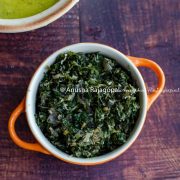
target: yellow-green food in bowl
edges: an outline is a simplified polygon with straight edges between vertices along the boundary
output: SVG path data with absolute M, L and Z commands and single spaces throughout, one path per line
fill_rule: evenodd
M 28 17 L 35 15 L 47 9 L 52 6 L 60 0 L 0 0 L 0 19 L 16 19 Z

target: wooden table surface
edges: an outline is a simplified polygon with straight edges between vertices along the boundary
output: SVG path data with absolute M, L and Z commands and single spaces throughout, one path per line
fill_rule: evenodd
M 115 179 L 126 179 L 131 180 L 138 179 L 180 179 L 180 92 L 172 93 L 164 92 L 152 107 L 148 113 L 145 125 L 139 137 L 129 150 L 117 159 L 105 164 L 93 167 L 71 165 L 63 162 L 53 157 L 34 152 L 28 151 L 20 148 L 15 145 L 10 138 L 7 129 L 8 119 L 12 111 L 18 104 L 25 95 L 28 84 L 30 79 L 38 65 L 49 55 L 60 48 L 74 43 L 90 41 L 103 43 L 112 46 L 125 54 L 153 59 L 156 62 L 161 66 L 165 73 L 166 77 L 166 89 L 176 89 L 180 87 L 180 0 L 80 0 L 80 3 L 76 6 L 68 13 L 60 19 L 44 28 L 30 32 L 18 34 L 0 34 L 0 141 L 0 179 L 54 179 L 96 179 L 104 180 Z M 24 139 L 30 142 L 34 141 L 27 124 L 25 115 L 21 115 L 16 127 L 18 134 Z M 150 71 L 146 69 L 142 69 L 143 76 L 150 87 L 156 84 L 156 80 L 154 74 Z

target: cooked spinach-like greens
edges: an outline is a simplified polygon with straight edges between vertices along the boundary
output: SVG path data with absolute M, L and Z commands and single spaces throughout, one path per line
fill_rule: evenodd
M 136 82 L 134 81 L 129 72 L 125 70 L 114 60 L 99 53 L 82 53 L 66 52 L 68 53 L 61 54 L 57 57 L 55 63 L 50 66 L 44 76 L 40 83 L 37 95 L 36 110 L 36 120 L 38 125 L 43 133 L 50 142 L 59 149 L 66 153 L 75 157 L 89 158 L 105 154 L 113 150 L 122 145 L 126 142 L 132 131 L 136 122 L 140 105 Z M 119 89 L 113 92 L 103 91 L 109 89 Z

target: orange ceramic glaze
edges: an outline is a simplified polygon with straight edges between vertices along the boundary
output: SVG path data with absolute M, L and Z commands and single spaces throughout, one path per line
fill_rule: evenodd
M 165 78 L 164 74 L 162 70 L 159 66 L 159 65 L 152 61 L 148 59 L 143 58 L 139 58 L 130 56 L 127 57 L 138 67 L 145 67 L 149 68 L 154 71 L 158 79 L 158 83 L 157 88 L 153 91 L 155 92 L 150 93 L 148 96 L 148 102 L 147 109 L 151 108 L 150 107 L 153 103 L 158 97 L 161 93 L 164 87 L 165 83 Z
M 29 143 L 25 142 L 19 138 L 15 130 L 15 124 L 17 119 L 20 115 L 23 111 L 24 113 L 25 107 L 25 98 L 24 98 L 14 111 L 12 113 L 10 117 L 8 127 L 10 135 L 10 136 L 16 145 L 17 145 L 25 149 L 30 150 L 41 152 L 47 154 L 48 154 L 50 153 L 46 151 L 42 146 L 37 143 Z
M 147 111 L 153 103 L 158 97 L 161 93 L 164 87 L 165 83 L 165 77 L 163 72 L 159 65 L 152 61 L 147 59 L 128 56 L 125 56 L 121 54 L 121 58 L 124 58 L 131 63 L 132 68 L 141 67 L 145 67 L 149 68 L 153 70 L 157 76 L 158 80 L 158 84 L 157 87 L 152 93 L 148 94 L 144 92 L 146 90 L 145 85 L 143 79 L 140 81 L 143 81 L 144 90 L 143 92 L 145 101 L 143 108 L 144 109 L 144 113 L 143 117 L 140 121 L 142 125 L 138 125 L 138 128 L 136 129 L 137 133 L 134 132 L 133 137 L 129 142 L 125 143 L 126 145 L 127 146 L 120 150 L 114 155 L 108 155 L 108 157 L 100 160 L 93 161 L 85 160 L 87 161 L 69 159 L 65 156 L 54 153 L 47 145 L 41 141 L 42 139 L 38 140 L 37 131 L 39 130 L 34 131 L 34 130 L 31 123 L 32 123 L 29 118 L 29 113 L 28 109 L 34 106 L 34 104 L 29 107 L 28 98 L 28 93 L 31 91 L 27 91 L 26 100 L 25 97 L 22 101 L 16 108 L 12 113 L 10 117 L 8 127 L 10 135 L 15 144 L 25 149 L 40 152 L 42 153 L 51 155 L 59 159 L 72 164 L 83 165 L 96 165 L 105 163 L 112 160 L 119 156 L 123 153 L 132 145 L 142 129 L 145 119 Z M 20 139 L 16 133 L 15 128 L 15 123 L 17 119 L 20 115 L 22 113 L 25 111 L 25 103 L 26 105 L 26 112 L 28 123 L 32 132 L 34 136 L 37 140 L 37 143 L 27 143 Z M 120 54 L 120 52 L 108 46 L 102 45 L 95 43 L 81 43 L 73 45 L 66 47 L 72 51 L 73 51 L 73 47 L 75 47 L 79 46 L 80 50 L 76 48 L 76 51 L 80 52 L 82 47 L 88 49 L 93 47 L 91 46 L 94 46 L 94 50 L 97 50 L 97 47 L 101 47 L 103 49 L 109 50 L 114 53 L 116 54 Z M 45 66 L 47 65 L 42 63 L 38 69 L 37 70 L 33 77 L 38 75 L 36 73 L 40 71 L 42 66 L 47 67 Z M 44 61 L 50 60 L 52 56 L 51 56 Z M 30 85 L 32 81 L 37 82 L 37 79 L 35 80 L 32 79 Z M 55 52 L 57 55 L 61 52 Z M 30 99 L 33 97 L 29 95 Z M 30 90 L 33 91 L 34 87 Z M 31 115 L 35 113 L 30 113 Z

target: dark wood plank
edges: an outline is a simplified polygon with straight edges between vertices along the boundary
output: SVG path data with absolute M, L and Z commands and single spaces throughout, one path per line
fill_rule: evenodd
M 152 59 L 160 65 L 164 71 L 166 76 L 166 88 L 176 89 L 180 87 L 179 77 L 180 69 L 180 61 L 179 57 L 180 53 L 180 1 L 176 0 L 141 0 L 137 1 L 131 0 L 113 0 L 115 1 L 93 0 L 90 1 L 82 0 L 80 5 L 81 35 L 81 41 L 91 41 L 100 42 L 115 47 L 125 54 Z M 163 179 L 180 178 L 180 132 L 180 123 L 178 122 L 180 118 L 180 111 L 179 107 L 180 101 L 180 93 L 163 93 L 158 100 L 152 107 L 148 113 L 146 123 L 140 136 L 131 149 L 112 163 L 118 164 L 116 168 L 109 166 L 108 172 L 110 172 L 113 178 L 120 177 L 124 179 Z M 149 71 L 143 68 L 142 72 L 149 86 L 153 86 L 155 82 L 154 75 Z
M 47 179 L 55 177 L 57 179 L 70 176 L 68 173 L 71 167 L 67 164 L 52 157 L 42 155 L 39 153 L 29 152 L 16 146 L 9 137 L 7 126 L 9 116 L 12 111 L 18 104 L 25 95 L 29 81 L 38 65 L 47 57 L 52 53 L 60 48 L 70 44 L 79 42 L 79 7 L 77 6 L 60 19 L 48 26 L 44 28 L 30 32 L 18 34 L 0 34 L 0 117 L 1 121 L 0 126 L 0 179 L 12 179 L 16 178 L 21 179 Z M 18 133 L 24 140 L 35 141 L 30 132 L 24 114 L 22 116 L 17 124 L 17 129 Z M 74 173 L 78 178 L 75 167 Z
M 0 126 L 0 179 L 88 179 L 155 179 L 178 179 L 180 176 L 180 126 L 179 122 L 180 116 L 179 106 L 180 102 L 180 93 L 163 93 L 148 113 L 146 123 L 141 134 L 138 139 L 128 151 L 115 160 L 106 164 L 93 167 L 84 167 L 67 164 L 53 157 L 34 152 L 24 150 L 16 146 L 9 137 L 7 130 L 7 124 L 10 113 L 19 102 L 25 94 L 30 79 L 37 66 L 49 55 L 56 50 L 64 46 L 81 41 L 101 42 L 112 46 L 120 50 L 124 53 L 136 56 L 146 57 L 155 60 L 163 69 L 166 75 L 166 88 L 170 88 L 174 89 L 180 87 L 179 77 L 180 69 L 180 62 L 179 58 L 180 54 L 180 0 L 112 0 L 89 0 L 80 0 L 80 4 L 59 20 L 44 28 L 31 32 L 19 34 L 0 34 L 0 117 L 1 121 Z M 24 114 L 18 122 L 17 129 L 20 136 L 29 141 L 34 141 L 28 128 Z M 155 78 L 151 72 L 143 69 L 142 72 L 146 80 L 150 86 L 154 85 Z

